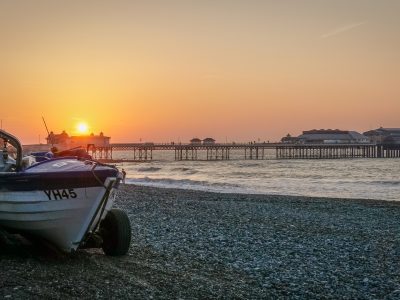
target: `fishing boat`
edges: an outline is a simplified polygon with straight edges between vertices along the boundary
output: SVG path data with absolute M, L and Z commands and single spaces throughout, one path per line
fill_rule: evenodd
M 65 252 L 73 252 L 79 248 L 102 247 L 106 255 L 123 255 L 128 252 L 131 238 L 131 229 L 129 219 L 124 211 L 112 207 L 116 191 L 122 176 L 116 167 L 100 163 L 86 158 L 72 156 L 62 156 L 36 162 L 31 156 L 22 157 L 22 146 L 17 138 L 4 130 L 0 130 L 0 138 L 4 143 L 0 159 L 0 228 L 12 233 L 16 233 L 44 241 Z

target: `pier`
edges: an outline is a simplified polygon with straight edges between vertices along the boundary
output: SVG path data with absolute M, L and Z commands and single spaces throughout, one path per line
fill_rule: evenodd
M 294 145 L 282 146 L 276 147 L 277 155 L 275 157 L 285 159 L 326 159 L 349 158 L 376 158 L 381 157 L 383 152 L 378 149 L 376 145 L 362 145 L 358 144 L 352 145 L 327 145 L 316 144 L 312 145 Z
M 213 160 L 229 160 L 233 159 L 231 153 L 235 150 L 237 154 L 235 159 L 253 160 L 276 159 L 334 159 L 357 158 L 400 158 L 400 144 L 375 144 L 369 143 L 359 144 L 299 144 L 277 143 L 253 143 L 241 144 L 237 143 L 211 144 L 171 144 L 135 143 L 114 143 L 107 147 L 96 147 L 89 145 L 87 149 L 89 153 L 96 159 L 105 160 L 113 160 L 113 153 L 117 151 L 125 151 L 129 153 L 130 159 L 121 159 L 124 161 L 149 161 L 153 160 L 153 154 L 159 151 L 170 151 L 174 153 L 174 158 L 176 161 L 189 160 L 195 161 L 200 160 L 212 161 Z M 274 153 L 271 158 L 271 150 Z

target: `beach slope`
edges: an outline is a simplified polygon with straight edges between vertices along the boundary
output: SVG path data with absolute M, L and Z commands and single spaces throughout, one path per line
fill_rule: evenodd
M 380 298 L 395 299 L 400 297 L 400 203 L 368 200 L 332 199 L 285 196 L 225 194 L 124 185 L 118 193 L 116 206 L 125 210 L 128 214 L 132 225 L 133 239 L 129 255 L 117 258 L 104 256 L 101 250 L 82 250 L 68 256 L 52 255 L 38 246 L 26 244 L 16 239 L 12 241 L 3 241 L 0 250 L 0 262 L 2 266 L 0 277 L 0 292 L 4 297 L 13 298 L 94 298 L 265 298 L 277 297 L 300 298 L 356 298 L 373 299 Z

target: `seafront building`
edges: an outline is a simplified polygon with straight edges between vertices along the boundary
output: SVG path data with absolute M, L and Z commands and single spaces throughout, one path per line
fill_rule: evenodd
M 55 134 L 51 131 L 46 139 L 48 145 L 52 145 L 56 146 L 59 150 L 63 150 L 68 149 L 79 147 L 87 148 L 89 146 L 97 148 L 104 148 L 110 146 L 110 137 L 106 136 L 101 131 L 99 135 L 94 135 L 93 133 L 89 135 L 75 136 L 69 136 L 64 130 L 59 134 Z
M 386 128 L 380 127 L 380 128 L 364 132 L 363 134 L 369 138 L 371 142 L 378 144 L 400 144 L 400 128 Z
M 320 130 L 315 130 L 303 131 L 303 134 L 298 137 L 300 143 L 313 143 L 334 144 L 340 144 L 369 143 L 369 138 L 355 131 L 351 131 L 334 129 L 322 129 Z
M 198 138 L 194 138 L 190 140 L 190 144 L 193 145 L 202 145 L 200 144 L 207 145 L 212 145 L 216 143 L 215 139 L 211 138 L 208 137 L 203 140 L 202 140 Z
M 312 129 L 314 130 L 303 131 L 303 133 L 297 137 L 293 137 L 289 134 L 281 139 L 282 144 L 283 143 L 314 144 L 363 144 L 371 142 L 368 137 L 355 131 L 342 130 L 336 129 Z
M 291 136 L 288 132 L 288 134 L 280 140 L 282 141 L 280 142 L 289 144 L 294 143 L 298 143 L 299 141 L 297 137 L 295 137 Z
M 208 137 L 207 139 L 206 137 L 203 141 L 203 144 L 206 145 L 211 145 L 215 144 L 216 140 L 212 138 Z
M 201 139 L 197 138 L 194 138 L 190 140 L 190 144 L 193 145 L 200 145 L 202 143 Z

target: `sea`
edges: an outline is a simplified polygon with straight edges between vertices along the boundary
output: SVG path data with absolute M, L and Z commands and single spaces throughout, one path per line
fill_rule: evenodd
M 400 201 L 400 158 L 384 158 L 322 159 L 275 159 L 273 150 L 267 154 L 264 160 L 248 160 L 244 159 L 243 151 L 231 152 L 230 160 L 194 161 L 190 160 L 174 161 L 174 151 L 154 151 L 153 160 L 146 162 L 127 162 L 119 163 L 117 167 L 124 168 L 127 173 L 126 183 L 146 186 L 230 193 L 307 196 L 318 197 L 370 199 Z M 132 152 L 116 151 L 112 154 L 114 159 L 133 159 Z

